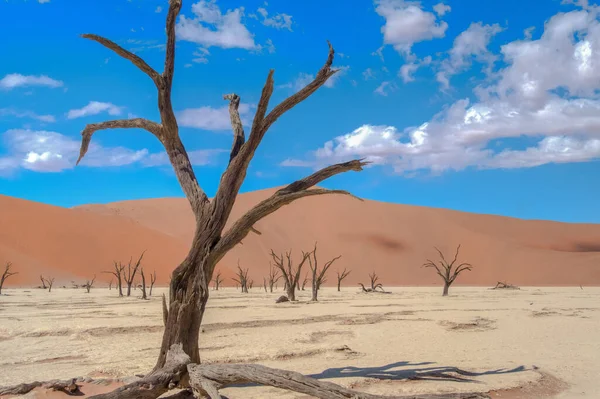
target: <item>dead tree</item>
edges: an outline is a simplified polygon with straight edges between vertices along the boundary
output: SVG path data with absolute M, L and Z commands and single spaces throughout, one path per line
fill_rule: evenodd
M 47 289 L 46 282 L 43 276 L 44 275 L 40 275 L 40 279 L 42 283 L 42 287 L 40 288 L 44 289 Z
M 119 297 L 123 297 L 122 282 L 125 275 L 124 268 L 126 267 L 120 262 L 113 261 L 114 269 L 114 271 L 105 271 L 102 273 L 109 273 L 115 276 L 117 280 L 117 284 L 119 293 Z
M 134 282 L 136 274 L 140 267 L 141 261 L 144 255 L 145 251 L 143 251 L 139 258 L 132 268 L 132 257 L 127 266 L 126 272 L 123 273 L 125 281 L 127 284 L 127 296 L 129 297 L 131 293 L 131 288 Z
M 443 279 L 444 283 L 443 296 L 447 296 L 449 288 L 461 272 L 466 271 L 471 271 L 473 266 L 468 263 L 462 263 L 455 267 L 457 261 L 461 245 L 459 244 L 456 250 L 455 256 L 452 262 L 448 263 L 443 254 L 437 247 L 434 247 L 440 256 L 439 265 L 428 259 L 426 263 L 424 263 L 422 267 L 434 268 L 439 276 Z
M 302 267 L 308 258 L 309 254 L 303 252 L 303 260 L 294 268 L 291 254 L 291 250 L 285 253 L 285 256 L 288 264 L 284 266 L 284 255 L 276 255 L 272 249 L 271 252 L 271 256 L 276 267 L 281 271 L 285 284 L 286 293 L 289 301 L 295 301 L 295 291 L 297 288 L 301 273 Z
M 112 290 L 113 279 L 111 277 L 111 280 L 109 282 L 109 290 Z
M 254 281 L 252 280 L 250 280 L 248 284 L 248 289 L 252 289 L 253 287 L 253 285 Z
M 10 270 L 12 266 L 12 262 L 6 262 L 5 265 L 5 269 L 0 280 L 0 295 L 5 282 L 9 277 L 18 274 L 18 272 L 11 272 Z
M 379 279 L 379 278 L 375 272 L 373 272 L 369 274 L 370 282 L 370 288 L 367 288 L 361 283 L 358 284 L 362 287 L 362 292 L 377 292 L 377 289 L 380 289 L 382 293 L 384 291 L 383 287 L 381 283 L 378 283 Z
M 156 281 L 157 277 L 157 275 L 155 269 L 151 275 L 150 274 L 151 281 L 149 293 L 149 296 L 152 296 L 152 293 L 153 287 Z
M 333 47 L 329 44 L 329 52 L 326 62 L 309 84 L 275 106 L 269 104 L 274 89 L 273 70 L 269 72 L 260 97 L 247 141 L 239 112 L 240 96 L 231 93 L 223 97 L 228 101 L 234 139 L 228 165 L 222 175 L 214 197 L 210 200 L 199 184 L 187 152 L 181 140 L 177 122 L 171 100 L 171 92 L 174 73 L 176 41 L 175 29 L 177 16 L 182 6 L 182 0 L 170 0 L 166 20 L 166 39 L 164 72 L 159 73 L 138 56 L 126 50 L 114 42 L 93 34 L 84 34 L 83 37 L 101 44 L 131 62 L 153 81 L 157 89 L 160 121 L 156 122 L 141 118 L 122 119 L 89 124 L 83 130 L 78 165 L 85 156 L 94 134 L 99 131 L 109 129 L 144 129 L 157 138 L 164 148 L 195 218 L 196 226 L 189 253 L 172 274 L 166 324 L 159 354 L 154 370 L 143 379 L 118 389 L 112 397 L 142 395 L 150 397 L 165 392 L 175 375 L 178 380 L 185 371 L 185 367 L 181 367 L 183 357 L 174 349 L 180 347 L 182 353 L 189 356 L 188 361 L 200 363 L 199 336 L 201 323 L 209 295 L 209 283 L 218 262 L 251 232 L 258 233 L 253 226 L 261 220 L 282 207 L 304 197 L 334 194 L 351 195 L 347 191 L 312 188 L 331 177 L 349 171 L 361 171 L 366 163 L 359 159 L 326 167 L 277 191 L 251 208 L 238 220 L 228 224 L 233 206 L 246 175 L 247 169 L 261 142 L 272 125 L 288 111 L 305 100 L 327 82 L 337 71 L 331 68 L 334 57 Z
M 339 292 L 341 289 L 341 282 L 349 275 L 351 271 L 347 271 L 345 268 L 344 270 L 341 274 L 338 269 L 338 271 L 336 271 L 337 275 L 337 291 Z
M 326 280 L 325 274 L 329 269 L 334 262 L 341 257 L 341 255 L 336 257 L 325 263 L 325 264 L 320 271 L 318 266 L 317 251 L 317 243 L 315 242 L 314 250 L 310 252 L 308 257 L 310 270 L 312 275 L 312 301 L 318 301 L 318 292 L 322 285 Z
M 273 289 L 276 284 L 282 276 L 279 274 L 279 270 L 270 262 L 269 275 L 268 281 L 269 285 L 269 289 L 272 294 L 273 290 Z
M 88 280 L 85 282 L 87 283 L 82 286 L 85 288 L 86 288 L 86 292 L 89 293 L 90 293 L 91 288 L 92 288 L 96 278 L 96 276 L 95 274 L 92 280 Z
M 214 279 L 214 290 L 219 290 L 220 286 L 222 283 L 224 279 L 220 276 L 222 276 L 222 272 L 219 270 L 220 271 L 216 272 Z
M 53 277 L 45 279 L 48 288 L 48 292 L 51 292 L 55 279 L 56 278 Z
M 146 281 L 144 272 L 143 268 L 140 268 L 140 272 L 142 283 L 141 285 L 142 295 L 141 299 L 144 300 L 149 299 L 147 298 L 146 287 Z
M 308 276 L 308 272 L 306 273 L 301 285 L 301 290 L 304 291 L 306 285 L 309 280 Z
M 244 293 L 248 293 L 248 273 L 249 269 L 242 269 L 240 265 L 238 259 L 237 272 L 237 278 L 233 278 L 233 279 L 241 288 L 241 292 Z

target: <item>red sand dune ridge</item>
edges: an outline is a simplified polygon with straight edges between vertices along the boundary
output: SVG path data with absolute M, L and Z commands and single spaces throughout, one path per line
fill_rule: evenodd
M 338 255 L 343 255 L 330 269 L 327 285 L 335 285 L 335 270 L 353 270 L 343 285 L 354 285 L 368 281 L 368 272 L 376 271 L 384 285 L 439 285 L 440 281 L 433 270 L 420 267 L 426 258 L 437 259 L 433 246 L 437 246 L 451 259 L 458 244 L 463 244 L 459 261 L 467 261 L 475 266 L 472 272 L 463 273 L 456 283 L 466 285 L 494 285 L 498 280 L 520 285 L 600 285 L 600 225 L 534 221 L 372 201 L 361 201 L 345 196 L 324 196 L 302 199 L 281 209 L 255 225 L 262 235 L 251 234 L 222 260 L 219 266 L 226 278 L 225 285 L 229 285 L 238 261 L 250 270 L 249 277 L 259 286 L 268 272 L 271 248 L 278 253 L 291 249 L 296 260 L 300 258 L 301 250 L 311 250 L 317 240 L 320 264 Z M 143 265 L 147 272 L 157 270 L 159 285 L 168 282 L 170 272 L 186 254 L 193 234 L 194 220 L 189 206 L 185 198 L 168 198 L 126 201 L 100 205 L 88 205 L 67 209 L 0 195 L 0 262 L 12 261 L 19 274 L 6 281 L 8 285 L 38 285 L 40 274 L 55 277 L 57 286 L 75 281 L 79 283 L 97 273 L 99 282 L 108 282 L 111 276 L 100 272 L 110 270 L 114 260 L 125 262 L 146 250 Z M 276 190 L 270 189 L 240 195 L 233 210 L 231 221 Z

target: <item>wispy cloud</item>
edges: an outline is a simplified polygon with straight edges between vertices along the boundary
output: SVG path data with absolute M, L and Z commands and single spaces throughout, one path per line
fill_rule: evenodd
M 121 114 L 124 108 L 115 105 L 111 103 L 94 101 L 90 101 L 87 105 L 79 109 L 72 109 L 67 112 L 67 118 L 72 119 L 94 115 L 106 112 L 110 115 L 116 116 Z
M 45 75 L 24 75 L 16 73 L 12 74 L 8 74 L 1 79 L 0 80 L 0 88 L 2 89 L 9 90 L 20 87 L 39 86 L 43 86 L 53 88 L 61 87 L 65 84 L 61 81 L 53 79 Z
M 177 112 L 177 117 L 179 125 L 184 127 L 197 128 L 207 130 L 231 130 L 231 124 L 228 106 L 226 106 L 215 108 L 207 106 L 196 108 L 189 108 Z M 238 109 L 243 125 L 249 125 L 250 111 L 251 108 L 249 104 L 241 103 Z
M 10 116 L 18 118 L 27 118 L 34 119 L 39 121 L 51 123 L 57 121 L 53 115 L 40 115 L 32 111 L 26 110 L 20 110 L 12 108 L 0 108 L 0 116 Z

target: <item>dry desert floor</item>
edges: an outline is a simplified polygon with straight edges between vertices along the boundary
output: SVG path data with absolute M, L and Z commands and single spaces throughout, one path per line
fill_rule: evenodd
M 319 303 L 309 303 L 310 291 L 301 291 L 297 303 L 274 304 L 281 291 L 271 294 L 255 288 L 247 295 L 230 288 L 212 291 L 204 321 L 200 347 L 203 362 L 255 362 L 268 366 L 293 370 L 368 392 L 392 395 L 415 393 L 480 392 L 496 391 L 493 397 L 514 398 L 600 398 L 600 288 L 563 288 L 523 287 L 519 291 L 452 286 L 449 297 L 441 297 L 441 287 L 415 288 L 386 288 L 391 294 L 363 294 L 353 287 L 338 292 L 333 288 L 321 289 Z M 95 288 L 88 294 L 82 289 L 54 288 L 51 293 L 38 289 L 5 289 L 0 297 L 0 386 L 40 380 L 59 379 L 81 376 L 129 376 L 150 370 L 157 356 L 162 332 L 161 295 L 167 289 L 158 287 L 149 301 L 138 300 L 141 291 L 133 291 L 132 297 L 118 298 L 114 289 Z M 231 398 L 298 398 L 306 396 L 263 387 L 227 388 L 223 393 Z

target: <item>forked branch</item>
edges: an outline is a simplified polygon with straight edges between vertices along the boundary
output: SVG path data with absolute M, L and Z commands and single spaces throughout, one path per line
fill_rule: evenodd
M 445 258 L 442 252 L 436 247 L 434 247 L 440 257 L 440 261 L 437 263 L 429 259 L 421 267 L 431 268 L 435 269 L 437 274 L 443 279 L 444 283 L 443 297 L 448 295 L 449 288 L 460 274 L 465 271 L 471 271 L 473 267 L 470 263 L 462 263 L 455 267 L 461 246 L 460 243 L 457 247 L 453 260 L 449 263 Z

